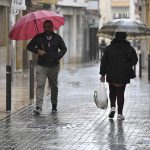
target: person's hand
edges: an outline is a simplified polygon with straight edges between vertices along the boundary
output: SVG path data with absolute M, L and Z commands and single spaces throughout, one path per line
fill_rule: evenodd
M 38 55 L 42 56 L 46 54 L 46 52 L 40 49 L 38 49 Z
M 105 82 L 105 76 L 101 76 L 100 79 L 101 82 Z

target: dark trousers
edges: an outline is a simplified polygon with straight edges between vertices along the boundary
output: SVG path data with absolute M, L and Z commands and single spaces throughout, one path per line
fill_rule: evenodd
M 111 84 L 109 84 L 109 88 L 110 92 L 109 93 L 110 103 L 111 107 L 116 107 L 116 101 L 117 99 L 118 113 L 118 114 L 122 114 L 124 103 L 124 94 L 126 85 L 118 87 L 115 86 Z

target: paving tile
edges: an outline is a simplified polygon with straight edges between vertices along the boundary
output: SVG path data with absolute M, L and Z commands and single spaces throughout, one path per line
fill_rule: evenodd
M 116 115 L 113 121 L 108 119 L 109 109 L 103 110 L 97 108 L 93 101 L 93 93 L 99 82 L 99 74 L 98 76 L 99 67 L 98 63 L 93 65 L 81 66 L 76 67 L 72 66 L 68 66 L 61 70 L 59 78 L 59 98 L 58 111 L 55 115 L 51 113 L 50 95 L 45 95 L 44 100 L 43 113 L 39 116 L 35 116 L 32 112 L 35 106 L 34 103 L 28 106 L 0 121 L 0 150 L 64 150 L 150 150 L 150 105 L 149 101 L 150 97 L 150 84 L 146 80 L 136 79 L 134 86 L 130 85 L 127 86 L 127 90 L 125 94 L 125 103 L 124 114 L 126 118 L 124 121 L 117 121 Z

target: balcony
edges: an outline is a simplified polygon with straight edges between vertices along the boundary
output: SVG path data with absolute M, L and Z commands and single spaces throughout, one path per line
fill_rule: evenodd
M 111 2 L 111 6 L 114 7 L 129 7 L 130 4 L 129 0 L 112 0 Z
M 45 4 L 53 4 L 53 5 L 57 4 L 58 0 L 34 0 L 35 2 Z
M 86 4 L 84 0 L 58 0 L 58 5 L 62 6 L 75 7 L 87 7 L 87 2 Z
M 87 6 L 87 10 L 98 10 L 99 8 L 99 6 L 98 1 L 88 1 Z

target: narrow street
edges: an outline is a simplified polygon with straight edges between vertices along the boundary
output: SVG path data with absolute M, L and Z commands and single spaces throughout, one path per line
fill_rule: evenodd
M 0 122 L 0 150 L 150 150 L 150 105 L 149 101 L 150 97 L 150 85 L 147 80 L 136 78 L 135 81 L 128 85 L 125 95 L 125 107 L 124 109 L 125 121 L 117 121 L 116 116 L 113 121 L 108 119 L 109 108 L 106 110 L 102 110 L 97 108 L 93 100 L 93 93 L 99 82 L 99 64 L 92 63 L 94 64 L 75 65 L 77 66 L 69 65 L 64 65 L 60 71 L 59 82 L 59 98 L 58 111 L 55 115 L 51 113 L 51 104 L 49 99 L 48 90 L 46 90 L 45 95 L 43 110 L 42 114 L 39 116 L 35 116 L 32 112 L 35 106 L 34 103 L 4 118 Z M 13 110 L 19 100 L 19 98 L 15 101 L 15 95 L 13 95 Z M 20 96 L 20 100 L 22 103 L 18 104 L 18 109 L 23 103 L 23 98 Z M 20 87 L 21 92 L 17 91 L 19 95 L 21 95 L 25 95 Z M 27 77 L 23 83 L 27 86 Z M 30 103 L 29 99 L 25 98 L 27 100 L 24 104 Z M 28 93 L 26 88 L 24 86 L 24 92 Z M 15 90 L 13 87 L 13 93 Z

